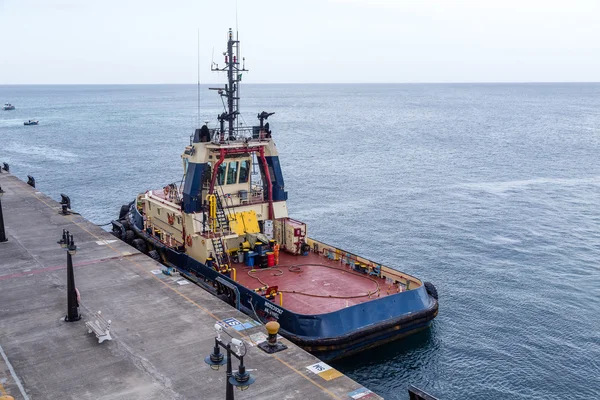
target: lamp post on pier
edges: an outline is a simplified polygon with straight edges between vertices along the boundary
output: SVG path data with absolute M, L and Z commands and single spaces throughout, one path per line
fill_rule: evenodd
M 214 325 L 217 335 L 215 338 L 215 345 L 212 353 L 205 358 L 205 362 L 210 365 L 211 369 L 218 370 L 221 365 L 227 364 L 226 377 L 226 400 L 234 400 L 233 386 L 237 387 L 241 391 L 248 389 L 251 384 L 257 379 L 247 372 L 244 363 L 243 359 L 246 353 L 246 349 L 245 345 L 241 340 L 233 338 L 230 343 L 225 344 L 220 337 L 224 327 L 218 324 Z M 231 359 L 232 355 L 240 361 L 237 372 L 233 373 Z M 220 347 L 226 350 L 227 356 L 220 352 Z M 240 352 L 243 346 L 244 353 Z
M 5 232 L 3 216 L 2 208 L 1 199 L 4 193 L 4 192 L 0 186 L 0 243 L 2 242 L 6 242 L 7 240 L 6 234 Z
M 63 231 L 62 239 L 57 242 L 61 245 L 61 247 L 67 251 L 67 291 L 68 311 L 64 321 L 69 322 L 79 321 L 81 317 L 78 311 L 78 305 L 77 293 L 74 280 L 74 273 L 73 269 L 72 256 L 76 254 L 76 250 L 77 248 L 74 242 L 73 235 L 66 230 Z

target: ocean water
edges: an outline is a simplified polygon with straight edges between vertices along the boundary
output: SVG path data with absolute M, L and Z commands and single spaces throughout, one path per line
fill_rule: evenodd
M 358 356 L 335 362 L 334 366 L 387 399 L 407 399 L 406 386 L 413 384 L 443 399 L 600 399 L 600 84 L 486 84 L 416 85 L 243 85 L 241 106 L 245 125 L 254 124 L 257 112 L 277 112 L 269 120 L 280 154 L 292 217 L 308 222 L 310 235 L 433 282 L 440 293 L 440 313 L 430 330 Z M 74 209 L 99 225 L 110 221 L 139 192 L 182 180 L 181 154 L 198 120 L 195 85 L 153 85 L 145 86 L 0 86 L 0 102 L 9 101 L 18 109 L 0 113 L 0 160 L 10 163 L 12 173 L 25 180 L 28 174 L 35 177 L 38 189 L 58 199 L 61 192 L 70 195 Z M 222 108 L 216 94 L 202 87 L 200 120 L 210 120 L 213 127 Z M 23 126 L 23 120 L 40 119 L 40 126 Z

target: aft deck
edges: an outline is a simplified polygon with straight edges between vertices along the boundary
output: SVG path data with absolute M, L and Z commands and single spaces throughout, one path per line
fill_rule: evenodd
M 290 311 L 302 314 L 321 314 L 331 312 L 360 303 L 394 294 L 404 289 L 404 285 L 395 284 L 391 281 L 380 277 L 373 271 L 365 267 L 364 272 L 357 272 L 340 260 L 334 260 L 320 254 L 311 252 L 306 256 L 294 255 L 281 251 L 278 265 L 267 269 L 253 268 L 240 263 L 234 264 L 237 281 L 246 287 L 253 290 L 266 286 L 272 287 L 277 286 L 282 295 L 277 295 L 272 301 Z M 398 273 L 399 278 L 403 275 Z

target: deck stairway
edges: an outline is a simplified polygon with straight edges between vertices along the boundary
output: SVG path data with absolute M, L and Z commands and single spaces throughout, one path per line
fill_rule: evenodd
M 231 260 L 223 241 L 223 237 L 230 232 L 229 218 L 226 215 L 221 202 L 218 192 L 216 195 L 216 208 L 217 230 L 218 236 L 211 239 L 215 253 L 215 263 L 216 261 L 218 272 L 225 273 L 230 271 Z
M 211 239 L 215 253 L 215 262 L 217 265 L 217 269 L 222 273 L 228 272 L 230 269 L 230 264 L 231 264 L 230 260 L 229 255 L 226 250 L 223 242 L 221 237 L 216 237 Z
M 217 193 L 216 198 L 217 207 L 216 212 L 216 217 L 220 231 L 223 232 L 229 232 L 230 230 L 229 220 L 224 211 L 221 200 L 220 199 L 221 195 L 220 197 Z

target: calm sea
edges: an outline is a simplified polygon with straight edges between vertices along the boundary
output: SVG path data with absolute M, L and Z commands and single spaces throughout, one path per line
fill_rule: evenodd
M 600 399 L 600 84 L 464 84 L 456 85 L 243 85 L 241 94 L 245 125 L 254 124 L 257 112 L 277 112 L 269 120 L 281 157 L 292 216 L 308 223 L 311 236 L 400 269 L 434 283 L 440 294 L 440 313 L 430 331 L 334 364 L 337 368 L 388 399 L 407 399 L 406 387 L 412 383 L 443 399 Z M 156 85 L 148 86 L 0 86 L 0 101 L 16 104 L 16 111 L 0 112 L 0 161 L 8 162 L 14 174 L 25 180 L 28 174 L 35 177 L 38 189 L 58 199 L 61 192 L 71 196 L 73 208 L 97 224 L 109 222 L 138 192 L 182 180 L 181 153 L 197 123 L 196 85 Z M 223 108 L 215 93 L 202 88 L 200 121 L 214 121 Z M 40 126 L 23 126 L 23 120 L 40 119 Z

